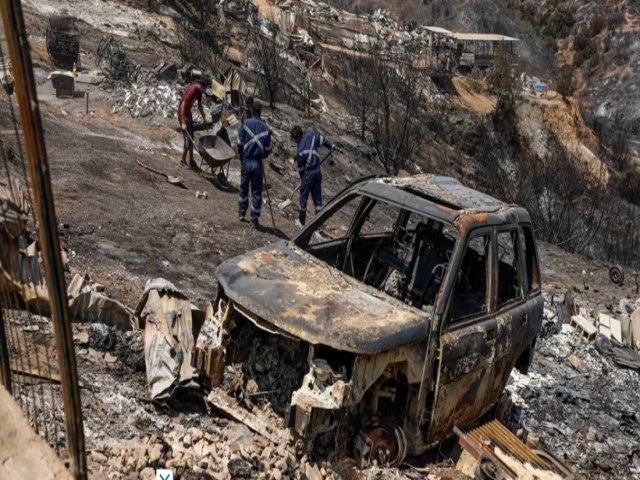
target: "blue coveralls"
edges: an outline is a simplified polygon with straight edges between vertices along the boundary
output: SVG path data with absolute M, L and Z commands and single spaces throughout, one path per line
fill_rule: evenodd
M 307 132 L 301 139 L 298 144 L 297 149 L 296 159 L 301 181 L 299 207 L 299 219 L 301 224 L 304 225 L 306 220 L 307 201 L 309 194 L 311 194 L 315 209 L 316 215 L 322 208 L 322 190 L 321 188 L 322 178 L 320 165 L 321 159 L 318 149 L 322 147 L 329 149 L 333 149 L 333 144 L 322 135 L 317 134 L 313 132 Z
M 239 217 L 244 218 L 248 208 L 249 187 L 251 187 L 252 200 L 251 217 L 251 224 L 255 226 L 258 222 L 261 211 L 264 172 L 263 161 L 272 151 L 271 133 L 269 127 L 258 118 L 249 118 L 244 121 L 240 128 L 238 139 L 238 146 L 242 154 L 241 178 L 239 198 Z

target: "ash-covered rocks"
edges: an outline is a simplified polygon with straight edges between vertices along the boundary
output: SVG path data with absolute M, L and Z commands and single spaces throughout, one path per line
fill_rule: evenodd
M 300 479 L 328 480 L 338 478 L 328 463 L 319 463 L 309 462 L 305 456 L 298 460 L 288 446 L 283 445 L 277 446 L 257 435 L 251 433 L 241 425 L 234 425 L 230 428 L 210 427 L 206 430 L 196 427 L 184 428 L 178 427 L 162 437 L 158 435 L 146 435 L 125 444 L 110 445 L 100 450 L 89 451 L 88 458 L 91 478 L 98 479 L 123 480 L 133 478 L 146 478 L 157 469 L 169 469 L 173 471 L 175 480 L 205 479 L 254 478 L 268 480 L 280 480 L 285 478 Z

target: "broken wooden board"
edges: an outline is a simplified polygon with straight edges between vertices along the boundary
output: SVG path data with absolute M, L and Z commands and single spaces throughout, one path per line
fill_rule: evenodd
M 622 326 L 620 321 L 613 317 L 604 313 L 600 313 L 599 316 L 599 328 L 598 326 L 599 333 L 603 334 L 609 338 L 613 338 L 622 344 Z
M 241 407 L 230 397 L 219 390 L 213 389 L 207 397 L 207 401 L 214 407 L 219 410 L 232 419 L 245 425 L 251 430 L 267 439 L 277 445 L 282 444 L 287 442 L 289 436 L 287 432 L 276 427 L 267 419 L 254 414 Z

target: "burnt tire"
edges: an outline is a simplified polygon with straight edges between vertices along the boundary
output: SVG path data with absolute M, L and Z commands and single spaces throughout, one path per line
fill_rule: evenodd
M 624 273 L 622 267 L 618 265 L 613 265 L 609 270 L 609 277 L 612 283 L 616 284 L 617 285 L 622 285 L 624 281 Z

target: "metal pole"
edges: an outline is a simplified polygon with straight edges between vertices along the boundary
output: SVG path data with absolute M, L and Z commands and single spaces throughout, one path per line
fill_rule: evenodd
M 267 198 L 269 205 L 270 214 L 272 221 L 272 223 L 274 230 L 277 230 L 273 214 L 268 185 L 267 186 L 266 172 L 263 165 L 263 176 L 264 186 L 267 194 Z
M 88 116 L 89 112 L 89 90 L 87 90 L 85 91 L 86 103 L 86 113 Z
M 11 370 L 9 354 L 9 347 L 6 335 L 5 326 L 2 309 L 0 307 L 0 372 L 2 383 L 7 391 L 12 394 Z
M 83 426 L 79 387 L 72 333 L 68 312 L 63 266 L 61 257 L 53 195 L 50 179 L 44 137 L 38 103 L 28 40 L 20 0 L 2 0 L 0 4 L 0 10 L 15 81 L 16 98 L 18 102 L 32 186 L 36 218 L 39 225 L 38 236 L 42 251 L 46 282 L 49 294 L 52 322 L 56 342 L 57 358 L 61 375 L 61 386 L 65 415 L 67 446 L 69 452 L 71 473 L 76 480 L 87 480 L 87 470 Z

